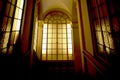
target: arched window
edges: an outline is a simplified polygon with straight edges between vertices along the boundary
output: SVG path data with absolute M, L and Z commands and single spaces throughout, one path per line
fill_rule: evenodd
M 11 53 L 13 49 L 13 45 L 15 44 L 19 34 L 21 22 L 22 22 L 22 17 L 24 2 L 24 0 L 8 0 L 6 4 L 5 13 L 3 19 L 1 30 L 1 36 L 2 36 L 0 40 L 0 52 L 4 53 L 9 52 L 7 53 Z
M 44 20 L 43 30 L 42 41 L 42 60 L 73 60 L 73 54 L 72 39 L 72 31 L 71 22 L 68 16 L 67 16 L 63 13 L 55 11 L 56 12 L 53 12 L 47 15 Z

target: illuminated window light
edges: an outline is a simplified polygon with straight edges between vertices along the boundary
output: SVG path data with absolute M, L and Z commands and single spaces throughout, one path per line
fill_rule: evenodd
M 68 54 L 72 54 L 72 45 L 71 32 L 71 25 L 69 24 L 67 24 L 67 28 L 68 38 Z
M 72 48 L 72 35 L 71 24 L 61 24 L 59 21 L 59 24 L 53 21 L 53 24 L 49 23 L 49 20 L 47 24 L 43 24 L 43 29 L 42 34 L 43 32 L 42 37 L 43 35 L 42 40 L 42 60 L 73 60 L 72 55 L 73 55 Z
M 47 39 L 45 38 L 47 38 L 47 34 L 46 34 L 43 33 L 43 38 L 42 45 L 42 54 L 46 54 L 46 43 Z M 43 28 L 43 32 L 46 31 L 45 32 L 47 33 L 47 24 L 44 24 Z

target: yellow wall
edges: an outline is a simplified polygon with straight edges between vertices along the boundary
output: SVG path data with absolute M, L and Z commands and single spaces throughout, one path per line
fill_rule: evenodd
M 92 54 L 93 56 L 93 49 L 92 40 L 90 26 L 88 13 L 87 4 L 86 0 L 81 0 L 81 5 L 80 3 L 81 7 L 82 18 L 83 24 L 83 28 L 85 41 L 85 46 L 86 50 Z
M 36 53 L 39 60 L 40 60 L 41 56 L 42 49 L 41 45 L 42 47 L 42 28 L 43 22 L 42 21 L 38 21 L 38 30 L 37 39 L 38 37 L 37 42 L 37 47 L 36 51 L 37 49 Z

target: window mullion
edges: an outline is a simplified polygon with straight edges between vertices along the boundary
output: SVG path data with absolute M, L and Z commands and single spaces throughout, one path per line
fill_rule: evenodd
M 66 27 L 66 43 L 67 55 L 67 60 L 69 60 L 68 49 L 68 39 L 67 35 L 68 35 L 67 27 L 67 23 L 65 23 Z
M 9 50 L 11 45 L 10 41 L 11 42 L 12 31 L 14 19 L 14 17 L 16 9 L 17 0 L 16 0 L 14 5 L 14 9 L 12 17 L 12 22 L 10 32 L 8 43 L 7 48 L 7 54 L 10 53 Z M 12 43 L 12 45 L 13 45 L 13 44 Z
M 98 15 L 98 20 L 100 23 L 100 31 L 102 34 L 102 38 L 103 44 L 102 43 L 103 47 L 103 48 L 105 52 L 105 53 L 104 52 L 105 56 L 106 58 L 106 53 L 105 55 L 106 51 L 105 46 L 104 35 L 104 34 L 102 30 L 103 30 L 102 27 L 101 19 L 100 15 L 99 6 L 97 0 L 96 1 L 96 7 Z
M 56 53 L 57 61 L 58 59 L 58 54 L 59 56 L 58 51 L 58 23 L 56 23 L 56 50 L 57 48 Z

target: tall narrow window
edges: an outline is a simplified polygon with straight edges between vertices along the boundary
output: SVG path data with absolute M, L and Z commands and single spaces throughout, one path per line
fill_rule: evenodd
M 3 21 L 1 31 L 2 35 L 2 39 L 0 39 L 1 40 L 0 45 L 0 52 L 4 53 L 9 52 L 7 53 L 11 53 L 13 49 L 13 45 L 15 44 L 18 37 L 19 32 L 21 23 L 23 10 L 24 0 L 8 0 L 6 6 L 6 8 Z
M 52 13 L 51 13 L 46 17 L 44 22 L 45 22 L 43 26 L 43 32 L 42 47 L 42 60 L 73 60 L 73 56 L 72 43 L 72 30 L 70 22 L 71 21 L 67 19 L 69 19 L 65 14 L 58 12 L 54 12 Z
M 120 14 L 119 16 L 120 12 L 120 7 L 118 7 L 120 1 L 119 0 L 113 1 L 115 0 L 107 0 L 107 4 L 108 2 L 107 6 L 109 11 L 110 19 L 110 23 L 112 27 L 112 30 L 114 35 L 112 36 L 114 36 L 114 40 L 116 48 L 116 53 L 118 53 L 119 55 L 120 49 Z
M 112 36 L 111 27 L 110 28 L 109 18 L 108 14 L 105 0 L 90 0 L 90 1 L 88 0 L 88 3 L 90 7 L 90 10 L 92 21 L 94 28 L 96 36 L 97 42 L 98 51 L 99 55 L 106 59 L 107 59 L 108 55 L 113 53 L 115 51 L 114 44 Z

